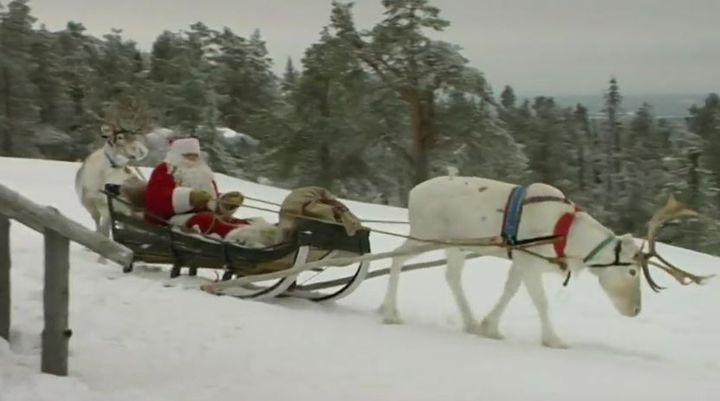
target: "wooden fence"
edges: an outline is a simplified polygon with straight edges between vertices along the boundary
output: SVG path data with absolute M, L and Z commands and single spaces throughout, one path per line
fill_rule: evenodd
M 68 345 L 72 332 L 69 327 L 69 271 L 70 267 L 69 246 L 71 241 L 85 246 L 91 250 L 123 266 L 128 266 L 133 260 L 133 251 L 99 234 L 64 216 L 55 208 L 41 206 L 0 184 L 0 336 L 10 341 L 11 311 L 11 276 L 10 233 L 11 219 L 19 222 L 44 235 L 44 328 L 42 334 L 42 355 L 41 368 L 42 372 L 63 376 L 68 374 Z

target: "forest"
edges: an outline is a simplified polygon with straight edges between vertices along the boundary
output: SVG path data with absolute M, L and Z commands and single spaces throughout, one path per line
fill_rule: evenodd
M 100 123 L 130 103 L 137 108 L 137 131 L 159 131 L 199 137 L 215 172 L 286 188 L 318 184 L 345 198 L 404 206 L 409 188 L 429 178 L 452 171 L 522 184 L 541 181 L 559 187 L 572 200 L 615 231 L 644 236 L 650 216 L 672 194 L 711 219 L 671 223 L 660 238 L 663 242 L 720 255 L 720 231 L 714 221 L 720 217 L 720 96 L 709 91 L 703 102 L 689 107 L 685 118 L 670 121 L 655 117 L 651 103 L 634 110 L 624 109 L 621 83 L 609 74 L 601 115 L 592 115 L 584 105 L 561 106 L 550 96 L 518 97 L 513 87 L 491 88 L 479 66 L 471 66 L 458 45 L 433 39 L 433 34 L 451 25 L 428 0 L 383 0 L 384 18 L 367 31 L 355 27 L 352 3 L 333 2 L 315 43 L 306 48 L 302 60 L 283 59 L 284 73 L 276 74 L 260 28 L 246 38 L 225 27 L 209 27 L 200 21 L 182 30 L 159 32 L 150 51 L 143 51 L 117 28 L 98 38 L 87 33 L 81 21 L 69 21 L 63 30 L 50 31 L 33 17 L 29 0 L 0 3 L 0 156 L 79 161 L 102 145 Z M 249 136 L 226 136 L 227 129 Z

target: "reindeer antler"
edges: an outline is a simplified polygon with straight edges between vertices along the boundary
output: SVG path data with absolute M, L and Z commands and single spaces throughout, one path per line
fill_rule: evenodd
M 101 117 L 94 113 L 95 118 L 111 127 L 113 132 L 126 132 L 136 134 L 141 134 L 149 128 L 150 124 L 150 117 L 146 107 L 135 97 L 127 97 L 116 102 L 109 107 L 105 113 L 105 117 Z
M 150 119 L 145 106 L 135 97 L 132 97 L 128 100 L 127 104 L 123 110 L 128 116 L 128 126 L 130 127 L 129 131 L 139 134 L 148 128 Z
M 679 268 L 669 262 L 657 253 L 656 246 L 656 237 L 663 224 L 671 220 L 678 218 L 698 218 L 702 216 L 696 211 L 677 201 L 671 194 L 665 206 L 653 215 L 648 224 L 648 252 L 642 252 L 646 242 L 644 240 L 638 255 L 646 280 L 653 291 L 658 292 L 663 288 L 656 283 L 651 277 L 650 272 L 649 265 L 659 268 L 669 274 L 677 281 L 683 285 L 688 285 L 692 283 L 703 284 L 710 278 L 716 275 L 705 276 L 701 276 L 690 273 Z M 656 256 L 660 263 L 651 260 L 649 259 Z

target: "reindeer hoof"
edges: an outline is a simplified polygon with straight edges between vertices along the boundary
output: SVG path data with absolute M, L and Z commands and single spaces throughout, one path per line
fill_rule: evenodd
M 395 315 L 396 316 L 383 316 L 382 321 L 385 324 L 392 324 L 397 325 L 404 324 L 402 320 L 399 316 Z
M 399 313 L 396 308 L 387 308 L 384 304 L 379 308 L 379 312 L 382 317 L 382 322 L 385 324 L 402 324 L 403 322 L 399 315 Z
M 544 346 L 549 348 L 560 349 L 568 349 L 569 347 L 566 343 L 559 339 L 560 338 L 554 337 L 556 338 L 543 339 L 542 344 Z
M 492 324 L 486 320 L 484 320 L 479 324 L 475 324 L 471 326 L 466 328 L 465 331 L 469 333 L 478 335 L 486 338 L 498 340 L 503 340 L 505 337 L 500 333 L 497 324 L 498 323 Z

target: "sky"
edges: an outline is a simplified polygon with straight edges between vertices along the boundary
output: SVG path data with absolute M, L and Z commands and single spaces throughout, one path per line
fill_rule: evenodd
M 616 76 L 624 94 L 662 94 L 685 93 L 706 94 L 720 90 L 720 0 L 435 0 L 430 3 L 440 8 L 442 17 L 450 21 L 450 27 L 434 37 L 459 45 L 471 65 L 482 71 L 497 94 L 509 83 L 520 95 L 549 95 L 602 94 L 611 76 Z M 260 30 L 278 72 L 282 71 L 288 56 L 298 64 L 306 48 L 317 40 L 322 27 L 329 23 L 332 0 L 29 0 L 34 16 L 51 30 L 62 29 L 69 20 L 82 22 L 90 34 L 100 36 L 115 28 L 122 29 L 124 36 L 137 42 L 142 49 L 149 50 L 155 38 L 164 30 L 180 31 L 198 20 L 215 29 L 228 27 L 241 36 L 249 36 L 256 28 Z M 357 27 L 370 28 L 383 18 L 381 0 L 356 0 L 354 8 Z

